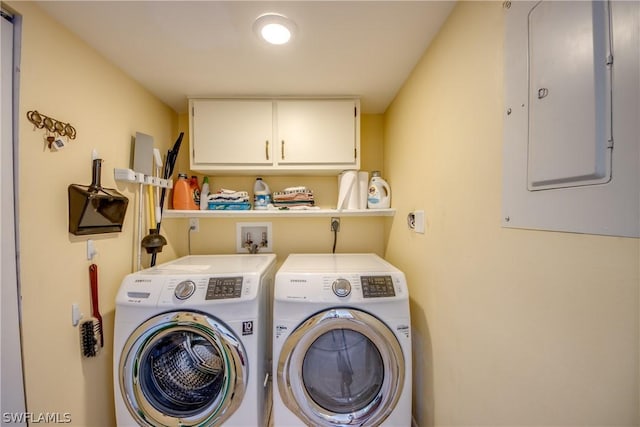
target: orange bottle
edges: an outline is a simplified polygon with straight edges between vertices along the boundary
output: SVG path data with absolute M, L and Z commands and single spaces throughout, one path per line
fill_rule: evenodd
M 178 179 L 174 184 L 172 201 L 173 203 L 173 208 L 177 210 L 197 210 L 198 208 L 195 203 L 191 186 L 186 174 L 181 173 L 178 175 Z
M 201 191 L 197 176 L 192 176 L 190 180 L 188 181 L 190 182 L 191 194 L 194 200 L 195 205 L 195 209 L 199 209 L 200 203 L 200 193 Z

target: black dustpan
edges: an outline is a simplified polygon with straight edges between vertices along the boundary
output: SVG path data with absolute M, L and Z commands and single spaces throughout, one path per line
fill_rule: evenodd
M 121 231 L 128 203 L 128 199 L 115 190 L 101 187 L 101 159 L 93 159 L 92 181 L 89 186 L 74 184 L 69 185 L 68 190 L 69 212 L 69 232 L 75 235 L 82 235 L 108 233 Z

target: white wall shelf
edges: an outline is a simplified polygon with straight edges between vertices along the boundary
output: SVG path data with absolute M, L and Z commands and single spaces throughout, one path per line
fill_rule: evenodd
M 325 209 L 295 210 L 222 210 L 164 210 L 162 217 L 163 219 L 176 218 L 267 218 L 290 217 L 304 218 L 309 217 L 362 217 L 391 216 L 395 216 L 395 209 L 391 208 L 387 209 L 369 209 L 347 210 Z

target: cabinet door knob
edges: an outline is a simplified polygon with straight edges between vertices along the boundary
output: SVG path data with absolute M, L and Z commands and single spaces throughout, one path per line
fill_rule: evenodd
M 265 152 L 266 160 L 269 160 L 269 142 L 267 139 L 265 142 Z
M 281 142 L 281 159 L 284 160 L 285 158 L 285 142 L 283 139 Z

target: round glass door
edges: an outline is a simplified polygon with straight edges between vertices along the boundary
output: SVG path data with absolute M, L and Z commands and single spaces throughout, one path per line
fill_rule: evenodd
M 330 412 L 346 414 L 356 412 L 368 406 L 380 392 L 384 375 L 384 366 L 381 355 L 371 340 L 359 332 L 349 329 L 334 329 L 323 334 L 315 340 L 307 350 L 303 361 L 302 374 L 302 380 L 307 392 L 316 403 Z
M 277 377 L 279 392 L 286 406 L 310 425 L 331 425 L 360 424 L 376 425 L 382 422 L 394 408 L 404 383 L 404 368 L 402 350 L 393 332 L 376 317 L 354 309 L 333 309 L 316 314 L 301 325 L 286 339 L 279 359 Z
M 219 425 L 235 411 L 241 402 L 244 393 L 247 376 L 246 355 L 241 344 L 225 326 L 205 314 L 190 312 L 172 312 L 157 316 L 142 324 L 129 338 L 124 348 L 120 363 L 120 386 L 130 413 L 143 425 L 156 426 L 200 426 Z

